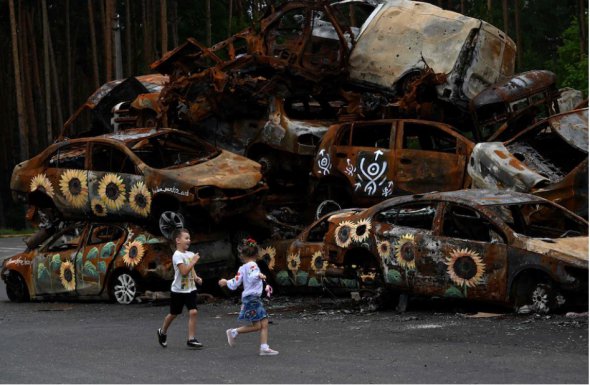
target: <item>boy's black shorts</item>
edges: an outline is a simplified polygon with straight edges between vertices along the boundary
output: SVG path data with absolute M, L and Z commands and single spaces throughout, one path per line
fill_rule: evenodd
M 181 314 L 184 306 L 186 306 L 189 311 L 192 309 L 197 309 L 197 291 L 195 290 L 189 293 L 183 293 L 171 292 L 170 314 L 177 315 Z

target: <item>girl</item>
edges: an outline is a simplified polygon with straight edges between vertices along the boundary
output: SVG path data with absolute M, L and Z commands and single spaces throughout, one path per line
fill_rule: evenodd
M 279 352 L 270 348 L 268 344 L 268 316 L 263 306 L 261 297 L 263 290 L 263 280 L 267 279 L 261 272 L 255 261 L 258 255 L 258 247 L 255 240 L 249 238 L 243 240 L 238 248 L 240 254 L 240 258 L 244 263 L 239 269 L 235 277 L 232 280 L 220 279 L 218 284 L 222 287 L 227 286 L 230 290 L 235 290 L 243 283 L 242 304 L 238 320 L 247 320 L 253 323 L 249 326 L 242 326 L 238 328 L 230 329 L 226 331 L 227 339 L 230 346 L 235 346 L 235 340 L 238 334 L 260 331 L 260 350 L 259 355 L 264 356 L 277 355 Z

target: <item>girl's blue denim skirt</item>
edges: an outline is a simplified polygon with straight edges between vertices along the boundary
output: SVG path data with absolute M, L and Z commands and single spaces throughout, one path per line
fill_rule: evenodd
M 239 316 L 238 315 L 238 320 L 245 320 L 253 322 L 261 320 L 268 317 L 267 313 L 263 306 L 262 300 L 259 296 L 251 295 L 252 296 L 247 296 L 242 299 L 242 305 Z

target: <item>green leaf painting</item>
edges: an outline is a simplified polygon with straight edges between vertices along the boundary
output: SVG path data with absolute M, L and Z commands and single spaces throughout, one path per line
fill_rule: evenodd
M 133 240 L 139 242 L 143 244 L 144 243 L 146 243 L 146 239 L 145 234 L 144 236 L 143 234 L 138 236 Z
M 61 259 L 59 254 L 55 254 L 52 258 L 50 264 L 50 266 L 53 271 L 57 271 L 60 269 L 61 263 Z
M 292 285 L 292 281 L 290 277 L 288 272 L 285 270 L 283 270 L 276 274 L 276 281 L 279 286 L 290 286 Z
M 99 275 L 93 263 L 89 261 L 86 261 L 83 268 L 83 275 L 93 278 L 98 278 Z
M 115 248 L 115 244 L 112 242 L 108 242 L 108 243 L 104 245 L 101 251 L 100 256 L 101 259 L 106 259 L 110 258 L 114 254 Z
M 303 271 L 298 271 L 296 275 L 296 280 L 295 278 L 296 285 L 307 285 L 307 282 L 309 274 L 307 272 Z
M 397 270 L 391 269 L 390 269 L 386 275 L 386 279 L 388 283 L 398 285 L 402 283 L 402 278 L 401 274 Z
M 449 297 L 460 298 L 464 297 L 464 295 L 462 291 L 456 287 L 455 286 L 451 286 L 449 289 L 448 288 L 444 294 L 444 297 Z
M 49 277 L 49 272 L 46 267 L 44 263 L 39 263 L 37 271 L 37 279 L 40 280 L 49 280 L 50 276 Z
M 106 265 L 105 261 L 99 261 L 97 264 L 97 269 L 99 273 L 106 273 Z
M 153 238 L 148 239 L 146 243 L 151 244 L 160 243 L 164 243 L 167 242 L 159 238 L 155 237 Z
M 96 259 L 99 253 L 97 247 L 93 247 L 88 253 L 86 257 L 88 261 L 89 260 L 93 260 Z
M 308 286 L 313 287 L 319 287 L 321 286 L 320 282 L 315 278 L 317 277 L 311 277 L 308 282 Z
M 346 288 L 351 289 L 358 288 L 358 280 L 354 279 L 341 279 L 340 281 L 342 285 Z

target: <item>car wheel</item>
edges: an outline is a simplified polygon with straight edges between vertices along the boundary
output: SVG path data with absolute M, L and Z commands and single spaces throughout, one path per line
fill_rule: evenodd
M 322 217 L 327 214 L 341 209 L 342 208 L 340 204 L 336 201 L 334 200 L 329 199 L 321 201 L 318 205 L 317 205 L 315 214 L 315 218 L 316 220 Z
M 27 302 L 30 298 L 28 289 L 24 280 L 20 274 L 11 271 L 7 278 L 6 283 L 6 292 L 8 297 L 10 301 L 15 302 Z
M 529 275 L 521 278 L 516 284 L 513 296 L 513 303 L 515 308 L 518 313 L 525 314 L 533 312 L 540 314 L 546 314 L 555 310 L 564 303 L 563 297 L 558 294 L 550 280 L 544 279 L 539 279 Z
M 128 272 L 118 272 L 114 277 L 111 283 L 110 295 L 113 300 L 120 304 L 126 305 L 133 302 L 137 296 L 138 290 L 138 283 L 136 279 Z
M 176 229 L 185 228 L 186 226 L 186 222 L 184 216 L 180 212 L 172 211 L 164 211 L 160 213 L 158 221 L 159 229 L 162 235 L 168 239 L 171 239 L 173 233 Z

